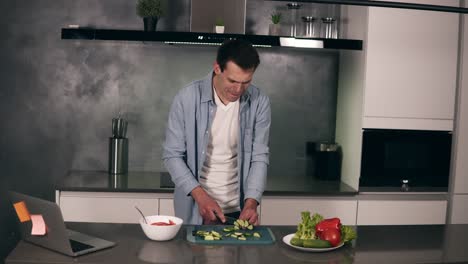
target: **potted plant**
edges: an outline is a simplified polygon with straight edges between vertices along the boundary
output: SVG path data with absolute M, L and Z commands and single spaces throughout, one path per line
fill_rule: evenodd
M 270 19 L 271 19 L 271 23 L 269 26 L 269 35 L 280 35 L 281 27 L 280 23 L 282 18 L 282 14 L 279 12 L 274 12 L 273 14 L 272 12 Z
M 224 23 L 222 19 L 218 18 L 217 20 L 216 18 L 215 27 L 215 33 L 221 34 L 224 33 Z
M 156 29 L 157 23 L 159 19 L 163 14 L 164 12 L 161 0 L 137 0 L 136 9 L 137 15 L 143 18 L 144 26 L 144 30 L 147 31 L 155 31 Z

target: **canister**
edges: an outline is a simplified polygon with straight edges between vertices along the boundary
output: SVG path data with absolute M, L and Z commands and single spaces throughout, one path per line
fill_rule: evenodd
M 129 141 L 128 138 L 119 138 L 109 137 L 109 174 L 124 174 L 128 173 L 128 145 Z
M 322 38 L 334 38 L 334 39 L 338 38 L 337 26 L 336 19 L 332 17 L 325 17 L 321 19 L 322 21 L 321 32 Z
M 293 2 L 287 4 L 288 12 L 289 16 L 288 21 L 288 35 L 291 36 L 295 37 L 295 36 L 299 35 L 297 31 L 297 26 L 298 20 L 297 22 L 298 16 L 298 11 L 301 7 L 301 5 L 297 3 Z
M 317 35 L 316 22 L 316 18 L 312 16 L 304 16 L 302 17 L 303 25 L 303 37 L 307 37 L 310 38 L 315 37 L 319 37 L 318 33 Z

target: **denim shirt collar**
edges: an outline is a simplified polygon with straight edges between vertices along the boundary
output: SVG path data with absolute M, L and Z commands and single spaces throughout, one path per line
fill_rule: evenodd
M 212 81 L 214 73 L 215 72 L 211 71 L 210 72 L 202 81 L 203 84 L 201 90 L 201 102 L 204 103 L 209 101 L 213 101 L 213 92 L 212 88 L 213 86 Z M 250 85 L 245 92 L 243 94 L 240 99 L 240 102 L 245 102 L 250 99 L 251 93 Z

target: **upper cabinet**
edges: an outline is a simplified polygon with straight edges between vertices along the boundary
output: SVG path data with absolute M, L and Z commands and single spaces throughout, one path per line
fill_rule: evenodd
M 363 128 L 370 128 L 446 130 L 453 130 L 454 109 L 457 73 L 459 14 L 440 12 L 374 7 L 369 7 L 368 14 L 368 27 L 366 47 L 364 91 Z M 413 0 L 412 3 L 459 6 L 459 0 L 447 0 L 441 1 Z

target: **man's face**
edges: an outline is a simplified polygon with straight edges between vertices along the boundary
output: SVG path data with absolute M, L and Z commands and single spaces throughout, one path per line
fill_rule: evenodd
M 215 75 L 213 80 L 216 92 L 221 100 L 224 104 L 228 104 L 229 102 L 233 102 L 239 99 L 251 83 L 255 69 L 244 70 L 237 65 L 231 61 L 228 61 L 224 70 L 222 72 L 219 64 L 215 62 L 214 67 L 214 71 Z

